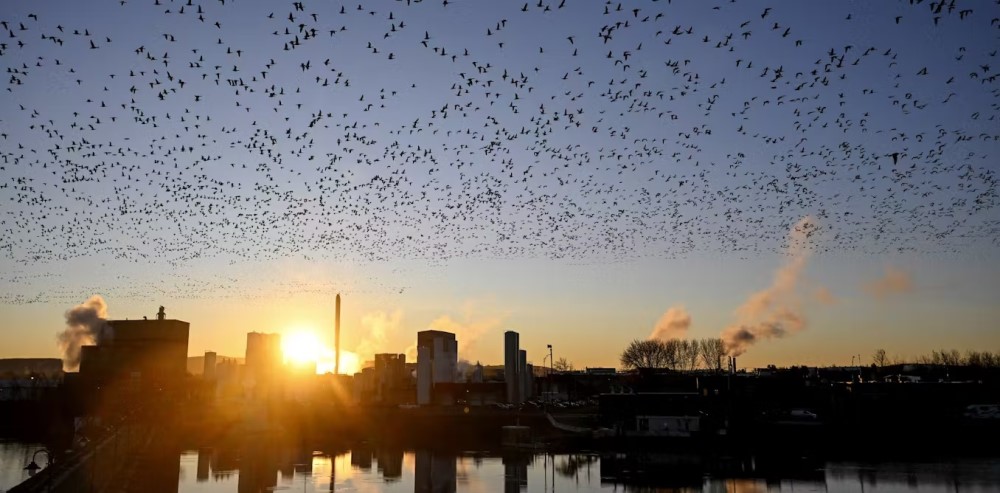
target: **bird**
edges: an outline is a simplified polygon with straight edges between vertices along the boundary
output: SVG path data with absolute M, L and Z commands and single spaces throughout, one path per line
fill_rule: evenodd
M 5 74 L 0 155 L 0 250 L 11 266 L 63 276 L 73 262 L 99 259 L 166 272 L 172 285 L 192 296 L 261 292 L 204 266 L 212 260 L 248 271 L 269 261 L 324 273 L 316 259 L 370 266 L 373 278 L 394 261 L 432 268 L 463 260 L 543 259 L 567 265 L 611 265 L 715 255 L 750 257 L 784 253 L 788 234 L 803 216 L 817 218 L 807 237 L 824 252 L 877 256 L 892 253 L 995 251 L 998 245 L 996 155 L 1000 149 L 994 89 L 996 63 L 988 28 L 1000 25 L 990 9 L 915 2 L 873 6 L 855 18 L 852 3 L 835 3 L 807 12 L 776 3 L 765 7 L 713 1 L 703 9 L 681 9 L 667 1 L 642 4 L 535 1 L 469 10 L 464 2 L 371 1 L 327 11 L 308 2 L 275 5 L 115 2 L 87 6 L 102 23 L 77 18 L 72 26 L 53 14 L 69 0 L 58 0 L 35 15 L 22 5 L 0 13 L 0 60 Z M 377 279 L 385 294 L 399 296 L 409 280 Z M 287 288 L 302 294 L 330 288 L 303 281 Z M 135 283 L 107 283 L 118 293 L 145 292 Z M 28 297 L 0 293 L 3 302 L 28 303 Z M 57 299 L 65 293 L 52 289 L 40 298 Z

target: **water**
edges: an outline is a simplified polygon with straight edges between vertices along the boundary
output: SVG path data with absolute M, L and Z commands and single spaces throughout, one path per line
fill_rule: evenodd
M 356 449 L 332 454 L 317 451 L 309 453 L 272 450 L 244 454 L 203 448 L 180 453 L 178 493 L 217 492 L 253 493 L 274 491 L 303 492 L 375 492 L 438 493 L 461 492 L 491 493 L 542 492 L 703 492 L 748 493 L 779 491 L 888 493 L 893 492 L 1000 492 L 1000 461 L 996 458 L 935 461 L 864 463 L 846 462 L 813 462 L 801 459 L 706 459 L 680 454 L 514 454 Z
M 151 468 L 142 479 L 149 482 L 140 490 L 183 493 L 346 492 L 371 493 L 379 492 L 434 493 L 468 492 L 483 493 L 555 492 L 709 492 L 713 493 L 804 492 L 922 493 L 1000 492 L 1000 457 L 880 462 L 822 461 L 799 458 L 750 457 L 738 458 L 705 457 L 676 453 L 613 454 L 605 453 L 557 454 L 478 452 L 450 452 L 393 448 L 354 448 L 349 450 L 311 451 L 261 444 L 247 447 L 229 446 L 153 454 Z M 0 441 L 0 493 L 27 478 L 23 468 L 42 445 L 36 443 Z M 41 453 L 37 460 L 45 464 Z
M 30 442 L 8 441 L 0 438 L 0 492 L 4 492 L 28 478 L 28 472 L 23 469 L 32 459 L 34 452 L 45 447 L 41 444 Z M 40 453 L 37 456 L 37 462 L 42 466 L 46 465 L 46 459 L 44 454 Z

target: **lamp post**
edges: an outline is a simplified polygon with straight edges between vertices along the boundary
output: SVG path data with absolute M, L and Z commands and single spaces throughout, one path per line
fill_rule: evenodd
M 32 456 L 32 461 L 23 469 L 28 471 L 29 476 L 34 476 L 42 467 L 38 465 L 36 461 L 36 457 L 39 452 L 45 452 L 47 459 L 46 466 L 50 465 L 52 461 L 51 452 L 47 449 L 43 448 L 35 451 Z
M 551 389 L 551 371 L 546 373 L 545 390 L 543 393 L 543 402 L 548 402 L 549 398 L 548 397 L 549 392 Z M 546 360 L 551 356 L 545 355 L 543 358 L 543 369 Z
M 551 381 L 552 375 L 554 371 L 553 348 L 552 344 L 547 344 L 547 348 L 549 351 L 549 362 L 550 366 L 549 370 L 550 396 L 550 400 L 552 396 L 552 390 L 554 386 Z

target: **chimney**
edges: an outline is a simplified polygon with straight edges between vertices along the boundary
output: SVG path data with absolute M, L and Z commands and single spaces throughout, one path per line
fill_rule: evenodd
M 335 363 L 334 374 L 339 374 L 340 350 L 340 314 L 341 300 L 339 292 L 336 296 L 335 327 Z
M 164 306 L 160 306 L 157 315 L 157 320 L 161 320 L 159 321 L 165 320 L 165 310 Z

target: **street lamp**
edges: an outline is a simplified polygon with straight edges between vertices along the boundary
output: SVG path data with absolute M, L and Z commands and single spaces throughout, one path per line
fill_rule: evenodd
M 43 448 L 35 451 L 32 456 L 32 461 L 23 469 L 28 471 L 29 476 L 34 476 L 41 467 L 37 463 L 35 459 L 39 452 L 45 452 L 47 459 L 46 466 L 50 465 L 52 461 L 51 454 L 48 449 Z

